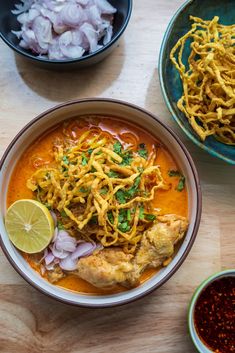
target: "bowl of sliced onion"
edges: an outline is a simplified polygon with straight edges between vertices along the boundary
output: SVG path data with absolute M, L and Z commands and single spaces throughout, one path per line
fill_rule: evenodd
M 96 63 L 108 56 L 117 45 L 129 22 L 132 10 L 132 0 L 15 0 L 0 3 L 0 37 L 5 43 L 17 53 L 28 59 L 37 63 L 44 67 L 57 69 L 88 66 Z

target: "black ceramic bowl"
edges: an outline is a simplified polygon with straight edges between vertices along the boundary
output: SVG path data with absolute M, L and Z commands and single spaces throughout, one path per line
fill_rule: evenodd
M 16 31 L 20 30 L 20 25 L 17 20 L 17 15 L 12 14 L 11 10 L 14 9 L 15 4 L 21 2 L 18 0 L 6 0 L 8 1 L 0 0 L 0 36 L 10 48 L 12 48 L 16 53 L 21 55 L 27 59 L 33 61 L 43 67 L 49 69 L 73 68 L 78 68 L 92 65 L 102 60 L 111 53 L 113 49 L 117 46 L 119 41 L 127 26 L 132 12 L 132 0 L 108 0 L 117 10 L 117 12 L 114 16 L 114 21 L 113 25 L 114 29 L 112 40 L 107 45 L 93 53 L 85 55 L 80 58 L 76 59 L 59 61 L 55 60 L 43 59 L 35 55 L 31 51 L 20 48 L 18 38 L 10 31 L 14 30 Z

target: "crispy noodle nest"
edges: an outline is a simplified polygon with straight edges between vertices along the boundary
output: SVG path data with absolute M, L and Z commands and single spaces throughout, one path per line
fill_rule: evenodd
M 219 17 L 215 16 L 211 21 L 205 21 L 197 17 L 189 16 L 193 22 L 191 30 L 181 37 L 172 50 L 170 56 L 172 61 L 179 73 L 183 84 L 183 95 L 178 101 L 177 106 L 187 117 L 192 127 L 203 142 L 208 136 L 212 135 L 221 142 L 230 145 L 235 145 L 235 41 L 235 25 L 227 26 L 219 24 Z M 185 47 L 190 39 L 190 43 L 191 52 L 188 58 L 188 63 L 183 63 L 183 55 Z
M 143 233 L 151 223 L 148 219 L 141 217 L 141 213 L 148 214 L 151 210 L 151 202 L 154 198 L 154 194 L 157 189 L 166 189 L 167 187 L 164 182 L 159 166 L 155 165 L 156 151 L 152 151 L 146 159 L 136 153 L 136 141 L 129 136 L 129 149 L 133 156 L 129 164 L 122 163 L 127 153 L 123 148 L 123 156 L 113 151 L 115 140 L 111 134 L 97 127 L 93 127 L 83 133 L 76 142 L 70 140 L 66 140 L 54 146 L 54 163 L 49 166 L 44 166 L 38 169 L 27 182 L 27 186 L 37 195 L 39 200 L 50 208 L 64 215 L 64 226 L 73 236 L 81 235 L 84 239 L 96 241 L 105 246 L 123 246 L 127 252 L 134 252 L 141 239 Z M 124 223 L 125 229 L 119 228 L 120 220 L 123 216 L 124 209 L 128 219 Z M 121 196 L 128 195 L 122 199 L 116 197 L 121 190 Z

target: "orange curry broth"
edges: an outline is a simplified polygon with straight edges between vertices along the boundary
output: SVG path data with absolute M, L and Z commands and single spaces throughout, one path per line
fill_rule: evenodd
M 129 134 L 135 137 L 138 144 L 143 142 L 150 153 L 154 144 L 158 146 L 155 164 L 160 165 L 162 174 L 166 182 L 173 186 L 168 190 L 157 190 L 153 201 L 153 206 L 161 209 L 160 214 L 167 214 L 174 213 L 178 215 L 187 217 L 188 211 L 187 193 L 186 188 L 180 192 L 176 190 L 180 178 L 168 176 L 168 170 L 178 170 L 177 164 L 165 146 L 150 134 L 139 127 L 115 118 L 99 117 L 88 118 L 87 121 L 81 120 L 71 119 L 66 123 L 59 124 L 40 137 L 35 141 L 31 145 L 23 154 L 19 160 L 12 174 L 9 185 L 7 199 L 7 207 L 17 200 L 22 199 L 30 199 L 35 198 L 32 191 L 27 188 L 26 182 L 38 168 L 48 165 L 53 161 L 53 143 L 58 139 L 64 139 L 64 133 L 71 138 L 77 139 L 88 128 L 93 127 L 98 125 L 101 129 L 111 133 L 115 137 L 127 142 Z M 68 275 L 56 284 L 67 289 L 82 293 L 97 294 L 117 293 L 127 289 L 121 286 L 110 289 L 100 289 L 73 275 Z M 157 269 L 148 269 L 142 274 L 140 282 L 141 284 L 157 272 Z M 24 254 L 25 258 L 34 269 L 39 271 L 28 254 Z

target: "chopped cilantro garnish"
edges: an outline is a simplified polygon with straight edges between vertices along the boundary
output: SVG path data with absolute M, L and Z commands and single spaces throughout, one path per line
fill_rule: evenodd
M 177 170 L 171 170 L 167 172 L 170 177 L 178 177 L 180 178 L 177 186 L 176 189 L 177 190 L 180 192 L 184 189 L 185 185 L 185 178 L 183 174 L 182 176 L 182 173 Z
M 141 194 L 145 197 L 148 197 L 150 194 L 151 193 L 145 190 L 143 190 L 142 192 L 141 190 Z
M 131 221 L 131 213 L 130 209 L 127 209 L 127 220 L 130 221 Z
M 120 166 L 127 166 L 131 164 L 133 158 L 132 157 L 132 152 L 130 151 L 125 151 L 121 156 L 123 160 L 122 161 L 120 164 Z
M 63 166 L 62 167 L 62 172 L 65 173 L 66 172 L 67 174 L 68 170 L 67 167 Z
M 52 208 L 50 204 L 48 203 L 43 204 L 46 206 L 48 210 L 51 210 Z
M 93 173 L 97 172 L 97 170 L 93 167 L 95 166 L 92 166 L 90 172 Z
M 120 174 L 116 172 L 111 170 L 107 175 L 111 178 L 120 178 Z
M 85 155 L 86 154 L 82 153 L 82 166 L 83 166 L 87 165 L 88 159 Z
M 89 222 L 91 225 L 97 225 L 98 223 L 98 217 L 96 216 L 92 216 Z
M 176 189 L 180 192 L 184 189 L 185 185 L 185 177 L 182 175 L 180 178 L 178 185 Z
M 127 216 L 127 210 L 125 209 L 120 209 L 119 212 L 118 218 L 118 222 L 121 223 L 126 220 Z
M 121 154 L 122 148 L 122 146 L 120 142 L 118 141 L 116 141 L 113 146 L 113 151 L 118 154 Z
M 139 218 L 140 220 L 144 219 L 144 208 L 142 204 L 140 207 Z
M 111 211 L 107 213 L 108 218 L 111 224 L 115 223 L 114 222 L 114 218 L 112 212 Z
M 63 230 L 64 228 L 63 223 L 60 221 L 58 221 L 57 224 L 58 230 Z
M 93 151 L 93 150 L 91 147 L 90 149 L 87 150 L 89 151 L 87 151 L 90 156 L 91 154 Z
M 118 227 L 119 230 L 124 233 L 129 231 L 131 227 L 130 228 L 130 224 L 126 221 L 124 222 L 119 224 Z
M 135 196 L 138 190 L 139 185 L 141 178 L 139 175 L 135 180 L 133 186 L 128 189 L 122 189 L 117 191 L 116 194 L 116 199 L 117 199 L 119 203 L 123 204 L 127 202 L 127 201 Z
M 139 156 L 145 159 L 149 158 L 148 157 L 148 152 L 144 143 L 141 143 L 139 146 L 139 148 L 138 152 Z
M 142 149 L 138 150 L 138 152 L 139 156 L 145 159 L 147 159 L 148 155 L 148 154 L 147 150 L 143 150 Z
M 135 195 L 138 190 L 138 189 L 140 182 L 141 178 L 139 175 L 135 180 L 133 186 L 126 191 L 126 194 L 129 199 L 135 196 Z
M 62 161 L 65 163 L 63 164 L 69 165 L 69 160 L 67 156 L 63 156 Z
M 126 166 L 131 164 L 132 160 L 132 152 L 128 150 L 122 150 L 122 146 L 120 142 L 118 141 L 116 141 L 113 146 L 113 151 L 122 157 L 122 162 L 119 164 L 122 166 Z
M 169 170 L 168 173 L 169 176 L 172 177 L 176 177 L 176 176 L 180 177 L 182 174 L 177 170 Z
M 152 214 L 145 214 L 145 219 L 149 221 L 154 221 L 156 218 L 156 216 Z
M 88 192 L 88 189 L 86 188 L 81 187 L 79 190 L 79 192 L 86 193 Z
M 106 195 L 108 191 L 108 189 L 109 188 L 105 187 L 101 189 L 100 190 L 100 195 Z
M 61 214 L 62 217 L 67 217 L 67 215 L 65 211 L 63 209 L 60 214 Z
M 144 168 L 142 167 L 137 167 L 137 169 L 141 174 L 144 170 Z
M 125 196 L 125 191 L 123 190 L 118 190 L 116 193 L 116 198 L 119 203 L 122 204 L 126 203 L 127 199 L 126 194 Z

